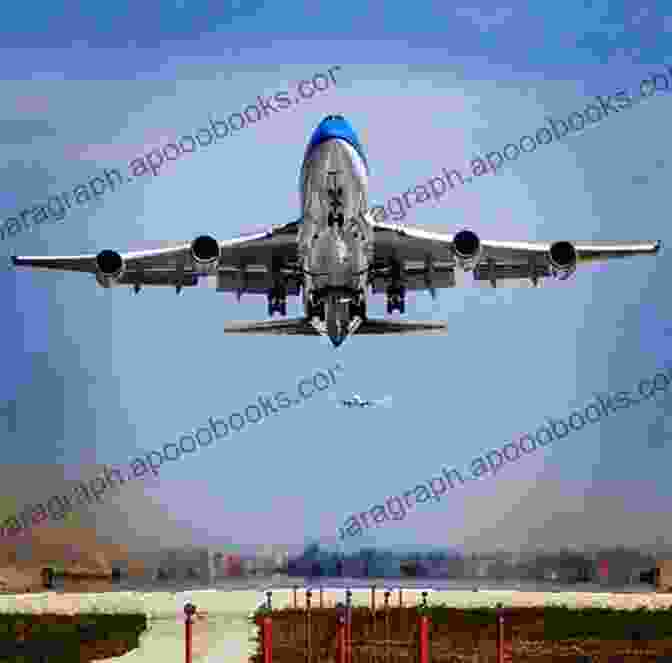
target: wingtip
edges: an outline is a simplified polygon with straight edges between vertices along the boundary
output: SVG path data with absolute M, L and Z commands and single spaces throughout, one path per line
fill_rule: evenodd
M 660 240 L 658 240 L 655 245 L 655 252 L 657 255 L 660 251 L 662 247 L 662 241 Z

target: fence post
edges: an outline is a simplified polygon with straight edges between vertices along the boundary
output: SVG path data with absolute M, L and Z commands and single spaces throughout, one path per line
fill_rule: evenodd
M 270 614 L 263 617 L 263 627 L 262 631 L 263 637 L 263 659 L 264 663 L 272 663 L 272 618 Z
M 311 633 L 310 622 L 311 600 L 312 592 L 309 588 L 305 593 L 306 601 L 306 654 L 308 663 L 310 663 L 312 657 L 311 646 Z
M 385 660 L 389 663 L 390 657 L 390 630 L 389 607 L 389 603 L 390 591 L 386 590 L 384 593 L 385 626 Z
M 188 602 L 184 605 L 185 621 L 185 659 L 186 663 L 192 663 L 192 617 L 196 611 L 196 606 Z
M 419 618 L 419 663 L 429 663 L 429 640 L 428 636 L 429 632 L 428 623 L 429 619 L 427 615 L 421 614 Z
M 400 608 L 404 606 L 403 605 L 402 587 L 399 587 L 399 606 Z
M 346 663 L 346 634 L 345 636 L 346 625 L 343 606 L 339 603 L 337 607 L 337 632 L 336 643 L 337 647 L 336 656 L 336 663 Z
M 511 638 L 507 636 L 505 629 L 505 623 L 503 605 L 502 603 L 497 603 L 497 618 L 498 622 L 497 635 L 497 663 L 512 663 L 513 658 L 512 653 L 512 643 Z
M 375 626 L 375 594 L 376 586 L 375 584 L 371 586 L 371 606 L 369 614 L 368 625 L 365 635 L 366 639 L 374 638 Z
M 428 663 L 429 652 L 428 631 L 429 633 L 428 624 L 428 617 L 425 622 L 422 617 L 426 617 L 427 605 L 427 599 L 428 591 L 421 591 L 422 602 L 420 608 L 419 637 L 419 663 Z M 424 653 L 425 657 L 423 660 L 423 654 Z
M 346 591 L 346 617 L 345 624 L 346 633 L 345 637 L 346 641 L 346 663 L 352 663 L 352 606 L 351 602 L 352 598 L 352 593 L 349 587 Z
M 298 587 L 299 586 L 295 585 L 293 587 L 293 606 L 295 610 L 297 607 L 297 591 Z
M 319 604 L 320 608 L 323 608 L 323 587 L 321 584 L 320 589 L 320 595 L 319 599 L 320 603 Z

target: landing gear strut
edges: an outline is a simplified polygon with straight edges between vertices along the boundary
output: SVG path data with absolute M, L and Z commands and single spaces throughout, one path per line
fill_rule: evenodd
M 274 313 L 278 312 L 282 316 L 286 316 L 287 312 L 286 295 L 287 295 L 285 287 L 279 286 L 275 286 L 268 294 L 268 313 L 269 317 L 273 317 Z
M 326 317 L 325 305 L 323 301 L 320 301 L 313 297 L 309 305 L 309 313 L 308 317 L 311 318 L 317 317 L 322 321 L 324 321 Z
M 366 301 L 364 297 L 360 294 L 355 296 L 350 304 L 350 317 L 352 318 L 357 316 L 363 319 L 367 318 L 366 317 Z

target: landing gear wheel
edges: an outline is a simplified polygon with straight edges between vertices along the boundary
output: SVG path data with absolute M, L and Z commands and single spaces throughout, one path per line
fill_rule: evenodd
M 315 317 L 321 319 L 319 320 L 324 321 L 326 317 L 324 303 L 312 304 L 310 310 L 310 316 L 311 318 Z
M 281 316 L 286 316 L 287 314 L 287 307 L 286 302 L 281 302 L 279 305 L 279 311 Z
M 388 293 L 387 300 L 387 309 L 389 315 L 396 310 L 402 315 L 405 313 L 405 294 L 403 290 L 401 292 L 397 291 L 392 291 Z

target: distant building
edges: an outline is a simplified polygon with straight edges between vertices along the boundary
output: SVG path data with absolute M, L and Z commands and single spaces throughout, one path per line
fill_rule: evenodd
M 212 571 L 214 579 L 229 577 L 239 577 L 243 575 L 243 565 L 240 555 L 218 552 L 213 554 L 212 561 Z
M 656 562 L 655 581 L 656 591 L 672 592 L 672 560 L 659 560 Z
M 390 554 L 382 554 L 376 556 L 369 560 L 368 565 L 368 577 L 375 578 L 385 578 L 392 577 L 396 578 L 401 576 L 401 559 Z
M 289 553 L 285 551 L 283 552 L 276 552 L 273 554 L 273 558 L 275 570 L 281 573 L 286 573 L 288 565 Z
M 181 549 L 168 549 L 161 551 L 156 575 L 156 580 L 187 580 L 208 583 L 212 580 L 211 574 L 210 555 L 208 549 L 198 548 L 185 548 Z
M 288 563 L 288 576 L 303 577 L 312 575 L 313 565 L 316 561 L 314 560 L 301 557 L 296 559 L 290 559 Z
M 367 570 L 368 564 L 366 560 L 359 558 L 353 558 L 347 557 L 343 559 L 342 568 L 342 576 L 348 578 L 358 578 L 367 577 Z
M 431 563 L 424 561 L 419 562 L 419 571 L 418 576 L 432 578 L 443 578 L 443 579 L 451 577 L 451 564 L 449 560 L 440 560 L 430 564 Z
M 324 577 L 337 577 L 339 574 L 339 559 L 338 555 L 320 551 L 318 558 L 320 569 L 320 575 Z

